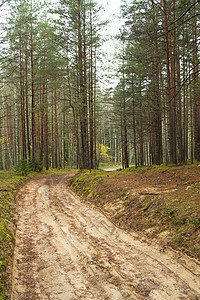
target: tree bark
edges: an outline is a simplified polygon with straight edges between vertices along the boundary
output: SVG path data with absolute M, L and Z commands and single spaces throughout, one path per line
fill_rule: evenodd
M 161 97 L 159 83 L 159 53 L 157 39 L 157 24 L 156 17 L 154 11 L 154 1 L 152 1 L 153 15 L 154 36 L 154 80 L 153 78 L 154 86 L 154 97 L 155 103 L 153 115 L 153 119 L 154 119 L 153 123 L 155 135 L 155 149 L 154 158 L 155 164 L 160 165 L 163 161 L 162 139 L 162 129 L 161 102 Z
M 171 84 L 170 65 L 169 46 L 168 26 L 168 15 L 167 11 L 166 0 L 163 0 L 164 12 L 165 33 L 165 50 L 166 58 L 167 78 L 167 87 L 168 107 L 168 131 L 169 145 L 170 159 L 172 163 L 176 164 L 177 162 L 177 157 L 176 140 L 176 136 L 174 136 L 174 132 L 175 128 L 174 119 L 173 100 L 171 94 Z
M 93 93 L 93 31 L 92 16 L 92 12 L 90 9 L 90 36 L 91 34 L 90 41 L 91 45 L 90 46 L 90 81 L 89 100 L 89 116 L 90 140 L 90 169 L 93 169 L 94 167 L 93 159 L 94 145 L 94 112 Z
M 197 19 L 195 16 L 193 24 L 193 61 L 194 79 L 193 77 L 194 85 L 194 151 L 195 159 L 200 162 L 200 102 L 199 104 L 200 100 L 199 91 L 200 93 L 198 74 L 199 70 L 198 65 L 199 64 L 198 59 L 198 50 L 197 31 Z M 194 5 L 193 11 L 194 9 L 194 17 L 196 14 L 196 10 Z M 193 0 L 194 4 L 195 0 Z
M 79 89 L 80 108 L 79 110 L 80 114 L 80 118 L 81 140 L 81 168 L 84 169 L 89 169 L 88 144 L 88 133 L 87 128 L 88 130 L 87 122 L 88 124 L 87 115 L 87 100 L 86 85 L 84 81 L 85 79 L 86 81 L 86 74 L 84 74 L 83 69 L 83 61 L 86 67 L 86 63 L 85 54 L 83 58 L 82 41 L 82 37 L 81 30 L 82 32 L 81 17 L 81 1 L 77 0 L 78 18 L 78 52 L 79 74 Z M 84 48 L 86 45 L 86 43 L 84 43 Z
M 132 106 L 133 122 L 133 135 L 134 149 L 134 153 L 135 165 L 136 169 L 138 165 L 137 164 L 137 150 L 136 135 L 136 127 L 135 112 L 135 99 L 134 92 L 133 77 L 132 80 Z
M 31 25 L 31 84 L 32 96 L 31 94 L 32 102 L 32 137 L 32 162 L 33 170 L 35 170 L 35 135 L 35 101 L 35 97 L 34 80 L 34 65 L 33 54 L 34 50 L 33 39 L 33 33 L 32 22 Z
M 143 129 L 143 122 L 142 105 L 142 95 L 141 78 L 140 76 L 139 82 L 140 80 L 139 85 L 139 94 L 140 98 L 139 102 L 140 104 L 139 108 L 140 122 L 140 165 L 143 166 L 144 164 L 144 146 Z
M 28 55 L 27 40 L 27 36 L 26 39 L 26 44 L 25 48 L 26 52 L 25 63 L 25 93 L 26 101 L 25 99 L 26 105 L 26 130 L 27 144 L 28 160 L 31 161 L 31 151 L 30 142 L 29 121 L 29 107 L 28 86 Z

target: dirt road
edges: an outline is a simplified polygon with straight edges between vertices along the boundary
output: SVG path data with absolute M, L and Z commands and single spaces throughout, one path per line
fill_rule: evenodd
M 159 246 L 148 244 L 140 239 L 135 233 L 129 234 L 117 228 L 105 217 L 98 211 L 82 202 L 66 185 L 70 175 L 56 177 L 35 179 L 25 185 L 20 191 L 17 198 L 19 216 L 14 257 L 12 291 L 11 300 L 34 299 L 59 299 L 63 300 L 82 299 L 157 299 L 200 299 L 200 265 L 188 257 L 168 249 L 164 252 L 160 250 Z

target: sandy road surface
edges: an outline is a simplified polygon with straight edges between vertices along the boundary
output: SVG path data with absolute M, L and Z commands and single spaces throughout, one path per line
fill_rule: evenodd
M 200 265 L 191 259 L 170 250 L 161 253 L 158 246 L 141 242 L 135 234 L 129 234 L 117 228 L 100 213 L 91 207 L 81 202 L 79 198 L 71 192 L 66 183 L 70 175 L 38 179 L 33 180 L 25 185 L 18 194 L 18 204 L 19 216 L 14 257 L 12 291 L 11 300 L 34 299 L 59 299 L 63 300 L 82 299 L 157 299 L 200 299 Z

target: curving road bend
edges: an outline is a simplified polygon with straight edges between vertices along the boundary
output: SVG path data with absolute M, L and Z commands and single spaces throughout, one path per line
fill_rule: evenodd
M 91 206 L 81 202 L 78 196 L 69 189 L 66 184 L 71 175 L 69 174 L 64 176 L 56 176 L 49 178 L 35 179 L 27 183 L 19 192 L 17 196 L 17 204 L 19 217 L 16 235 L 16 243 L 13 262 L 12 287 L 11 300 L 36 299 L 66 300 L 85 299 L 111 299 L 115 300 L 122 299 L 153 299 L 157 300 L 200 299 L 200 264 L 184 255 L 168 249 L 161 253 L 159 246 L 148 244 L 140 239 L 133 233 L 129 234 L 113 225 L 106 217 Z

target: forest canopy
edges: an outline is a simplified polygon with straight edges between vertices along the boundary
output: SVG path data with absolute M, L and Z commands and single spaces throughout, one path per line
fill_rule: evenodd
M 46 169 L 69 166 L 84 169 L 98 168 L 101 162 L 121 164 L 125 169 L 132 165 L 138 166 L 156 164 L 182 163 L 200 161 L 200 93 L 199 70 L 199 31 L 200 1 L 165 1 L 123 1 L 121 8 L 121 18 L 125 18 L 125 23 L 120 29 L 116 38 L 120 46 L 115 60 L 118 66 L 114 75 L 118 83 L 111 89 L 103 89 L 100 80 L 103 55 L 101 46 L 105 39 L 101 31 L 107 23 L 101 20 L 102 9 L 96 0 L 62 0 L 52 3 L 22 0 L 0 2 L 0 10 L 7 10 L 7 17 L 1 22 L 0 81 L 0 169 L 9 169 L 23 161 L 29 163 L 32 169 L 37 169 L 38 165 L 43 165 Z

